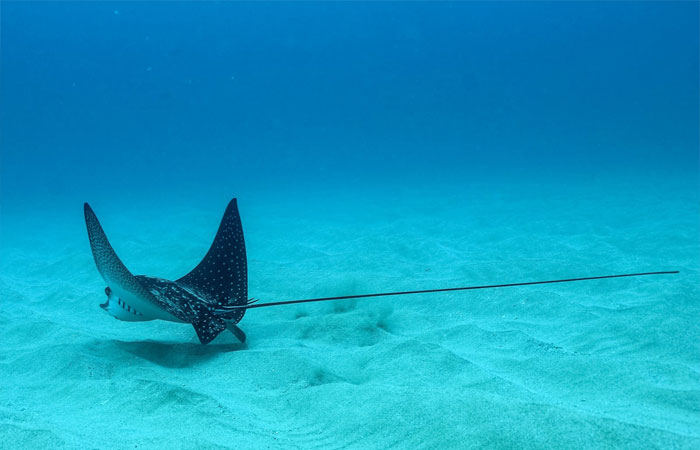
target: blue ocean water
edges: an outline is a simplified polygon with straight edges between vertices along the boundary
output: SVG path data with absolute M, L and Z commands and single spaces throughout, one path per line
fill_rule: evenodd
M 1 2 L 0 9 L 1 240 L 0 307 L 0 448 L 698 448 L 700 444 L 700 310 L 699 5 L 695 2 Z M 93 263 L 83 221 L 82 202 L 92 204 L 117 252 L 132 272 L 174 279 L 188 272 L 205 255 L 228 200 L 238 197 L 248 253 L 250 295 L 264 301 L 676 269 L 679 275 L 279 307 L 249 311 L 240 325 L 249 338 L 242 346 L 228 332 L 202 347 L 191 326 L 163 322 L 123 323 L 102 312 L 104 283 Z

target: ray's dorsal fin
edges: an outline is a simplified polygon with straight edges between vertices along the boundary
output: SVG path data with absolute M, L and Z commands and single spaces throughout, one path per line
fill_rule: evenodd
M 177 283 L 195 290 L 209 299 L 223 305 L 243 305 L 247 303 L 247 259 L 243 232 L 236 199 L 234 198 L 227 207 L 216 235 L 210 249 L 202 260 L 193 270 L 183 277 L 177 280 Z M 245 309 L 238 309 L 226 319 L 237 323 L 243 316 Z
M 106 283 L 113 288 L 119 287 L 132 293 L 137 296 L 151 300 L 153 303 L 157 303 L 150 292 L 146 289 L 126 267 L 113 249 L 96 216 L 88 203 L 84 203 L 84 209 L 85 221 L 92 252 L 95 263 L 99 272 Z

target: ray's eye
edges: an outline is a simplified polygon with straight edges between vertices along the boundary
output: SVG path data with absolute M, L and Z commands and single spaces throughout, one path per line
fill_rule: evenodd
M 111 295 L 111 291 L 110 287 L 105 287 L 105 294 L 109 297 Z

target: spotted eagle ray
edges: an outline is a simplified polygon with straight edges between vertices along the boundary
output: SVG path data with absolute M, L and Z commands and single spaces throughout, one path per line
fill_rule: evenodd
M 243 232 L 236 198 L 228 204 L 212 245 L 200 263 L 186 275 L 174 281 L 142 275 L 133 275 L 117 256 L 91 207 L 85 202 L 84 211 L 89 240 L 96 266 L 107 286 L 105 290 L 107 301 L 100 306 L 116 319 L 132 322 L 158 320 L 192 324 L 201 343 L 208 344 L 225 329 L 230 330 L 242 344 L 246 341 L 246 334 L 237 326 L 248 309 L 292 304 L 349 299 L 510 287 L 652 275 L 675 274 L 679 271 L 664 271 L 597 276 L 540 281 L 379 293 L 260 303 L 248 297 L 247 280 L 247 259 Z
M 157 319 L 192 324 L 201 343 L 206 344 L 227 328 L 243 343 L 246 338 L 244 332 L 236 325 L 243 317 L 246 311 L 245 306 L 251 303 L 247 296 L 247 263 L 244 239 L 236 199 L 232 199 L 227 208 L 211 247 L 203 259 L 191 272 L 175 281 L 141 275 L 134 276 L 121 261 L 109 242 L 96 216 L 88 204 L 84 205 L 85 219 L 93 255 L 97 268 L 107 285 L 105 292 L 108 298 L 106 302 L 100 306 L 117 319 L 128 321 L 148 321 Z

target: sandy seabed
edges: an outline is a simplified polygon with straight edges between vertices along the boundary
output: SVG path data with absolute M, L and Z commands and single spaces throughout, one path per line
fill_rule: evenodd
M 250 310 L 240 324 L 249 337 L 244 346 L 226 332 L 206 347 L 199 344 L 191 326 L 161 322 L 125 323 L 114 320 L 97 306 L 104 301 L 104 286 L 90 255 L 79 200 L 48 208 L 7 210 L 4 217 L 0 287 L 0 448 L 359 448 L 700 448 L 700 283 L 697 194 L 690 183 L 641 189 L 632 182 L 609 183 L 444 188 L 288 195 L 238 195 L 248 249 L 250 295 L 263 301 L 672 269 L 681 270 L 679 275 L 363 300 Z M 120 257 L 133 272 L 173 279 L 190 270 L 207 251 L 227 199 L 202 205 L 182 197 L 168 204 L 89 198 Z

